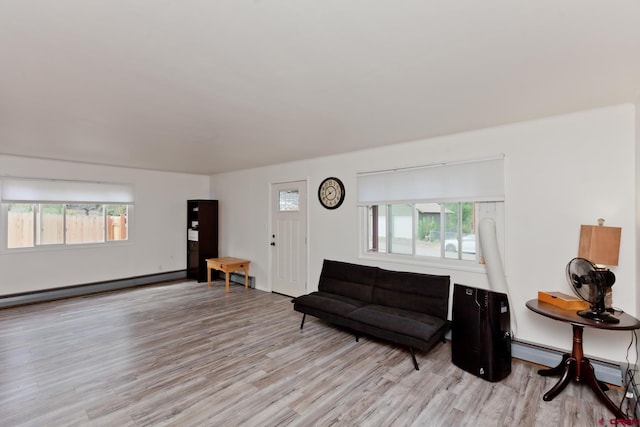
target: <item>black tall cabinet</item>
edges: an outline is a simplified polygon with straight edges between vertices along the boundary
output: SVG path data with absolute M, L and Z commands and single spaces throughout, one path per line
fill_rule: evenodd
M 187 277 L 202 282 L 207 280 L 206 258 L 218 258 L 218 200 L 187 200 L 187 206 L 188 211 L 187 218 Z

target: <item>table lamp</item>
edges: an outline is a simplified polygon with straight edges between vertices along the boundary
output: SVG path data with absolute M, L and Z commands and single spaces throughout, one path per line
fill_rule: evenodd
M 587 259 L 596 265 L 596 268 L 605 269 L 609 266 L 618 266 L 621 231 L 621 227 L 614 227 L 604 226 L 604 219 L 600 218 L 597 226 L 589 225 L 581 225 L 579 242 L 578 257 Z M 609 286 L 605 298 L 605 307 L 609 310 L 612 306 L 612 298 L 611 289 Z

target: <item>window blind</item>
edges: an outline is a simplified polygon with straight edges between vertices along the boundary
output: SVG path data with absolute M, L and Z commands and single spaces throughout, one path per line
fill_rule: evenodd
M 434 164 L 411 168 L 382 171 L 358 173 L 357 180 L 358 205 L 365 205 L 406 202 L 413 201 L 504 201 L 504 155 L 490 158 L 474 160 Z
M 26 203 L 31 202 L 56 202 L 60 203 L 65 202 L 103 203 L 134 204 L 134 195 L 133 186 L 129 184 L 108 183 L 62 180 L 50 180 L 23 178 L 1 178 L 0 183 L 0 199 L 3 203 L 14 202 Z

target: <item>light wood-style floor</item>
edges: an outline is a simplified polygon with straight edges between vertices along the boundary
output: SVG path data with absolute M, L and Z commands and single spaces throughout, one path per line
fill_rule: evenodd
M 301 315 L 293 310 L 288 297 L 232 285 L 230 294 L 224 294 L 224 282 L 217 282 L 211 287 L 191 281 L 142 288 L 0 310 L 0 425 L 5 426 L 330 426 L 597 426 L 601 420 L 608 426 L 612 415 L 596 401 L 588 387 L 572 384 L 552 402 L 542 402 L 542 395 L 557 379 L 537 376 L 537 366 L 514 359 L 511 376 L 499 383 L 490 383 L 458 369 L 450 361 L 450 343 L 440 344 L 429 353 L 416 353 L 421 371 L 415 371 L 406 349 L 362 337 L 357 343 L 352 335 L 308 316 L 303 331 L 299 330 Z M 608 392 L 619 403 L 623 391 L 614 388 Z

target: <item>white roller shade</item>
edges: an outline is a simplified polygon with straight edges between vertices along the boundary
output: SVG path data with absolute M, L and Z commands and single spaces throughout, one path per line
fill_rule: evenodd
M 129 204 L 134 204 L 134 195 L 133 186 L 128 184 L 88 182 L 82 181 L 50 180 L 19 178 L 1 178 L 0 183 L 0 201 L 5 202 L 40 202 L 60 202 L 106 203 Z
M 487 159 L 436 164 L 419 167 L 385 171 L 362 173 L 357 175 L 358 199 L 358 205 L 365 205 L 414 201 L 444 201 L 448 200 L 463 201 L 504 201 L 504 155 Z

